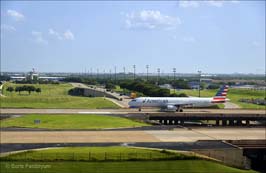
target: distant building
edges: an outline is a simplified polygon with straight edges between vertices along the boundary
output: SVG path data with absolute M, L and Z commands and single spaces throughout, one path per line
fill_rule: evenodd
M 26 77 L 27 80 L 30 81 L 36 80 L 37 82 L 39 75 L 36 71 L 35 73 L 35 69 L 33 67 L 32 71 L 29 72 Z
M 265 90 L 266 88 L 265 86 L 250 85 L 249 85 L 237 84 L 239 85 L 234 85 L 230 86 L 231 88 L 242 89 L 250 89 L 261 90 Z
M 197 81 L 190 81 L 192 82 L 188 82 L 189 87 L 192 89 L 199 89 L 199 82 Z
M 172 85 L 168 84 L 162 84 L 164 85 L 159 85 L 160 88 L 171 89 L 173 89 Z
M 25 80 L 26 77 L 24 76 L 12 76 L 10 77 L 11 81 L 21 81 Z
M 55 77 L 45 76 L 41 76 L 37 78 L 41 80 L 52 81 L 59 81 L 64 79 L 66 77 Z
M 207 84 L 211 84 L 213 80 L 211 79 L 206 78 L 202 78 L 201 81 L 202 82 L 206 83 Z
M 189 87 L 192 89 L 199 89 L 199 81 L 190 81 L 192 82 L 188 82 Z M 204 83 L 206 88 L 211 84 L 212 84 L 213 79 L 212 81 L 212 79 L 202 78 L 201 81 L 201 83 Z

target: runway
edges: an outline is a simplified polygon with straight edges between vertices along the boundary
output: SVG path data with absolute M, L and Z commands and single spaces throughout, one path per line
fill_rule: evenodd
M 87 143 L 108 142 L 106 143 L 115 142 L 124 142 L 128 143 L 141 142 L 193 142 L 201 140 L 256 140 L 265 139 L 266 132 L 265 128 L 197 128 L 193 129 L 187 128 L 178 128 L 171 130 L 159 130 L 121 131 L 1 131 L 1 144 L 10 143 L 76 143 Z

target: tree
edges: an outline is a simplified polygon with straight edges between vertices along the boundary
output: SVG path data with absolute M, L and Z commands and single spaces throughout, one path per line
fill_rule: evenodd
M 19 86 L 15 88 L 15 92 L 19 92 L 19 95 L 22 90 L 22 88 L 23 87 Z
M 221 87 L 217 84 L 211 84 L 206 88 L 211 89 L 219 89 Z
M 41 93 L 41 88 L 36 88 L 36 90 L 35 90 L 37 93 Z
M 29 92 L 30 95 L 32 91 L 33 92 L 37 89 L 33 86 L 26 86 L 25 91 L 27 91 Z
M 14 90 L 14 88 L 13 87 L 9 87 L 5 90 L 9 92 L 13 92 Z
M 179 95 L 178 93 L 178 97 L 188 97 L 188 95 L 184 93 L 180 93 Z
M 105 86 L 106 89 L 115 89 L 116 86 L 112 83 L 111 82 L 107 82 Z

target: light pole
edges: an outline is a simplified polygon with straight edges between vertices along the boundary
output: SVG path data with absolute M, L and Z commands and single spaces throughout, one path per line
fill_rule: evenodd
M 98 79 L 99 73 L 99 69 L 97 67 L 97 81 Z
M 199 85 L 198 89 L 199 93 L 199 97 L 201 97 L 200 93 L 201 83 L 201 71 L 200 70 L 198 71 L 199 77 Z
M 176 72 L 176 68 L 173 68 L 174 78 L 174 83 L 176 80 L 176 76 L 175 78 L 176 74 L 175 76 Z M 174 93 L 176 93 L 176 90 L 175 83 L 172 84 L 174 84 L 173 88 L 174 86 Z
M 133 71 L 134 79 L 135 81 L 135 77 L 136 73 L 135 75 L 136 71 L 136 65 L 133 65 L 134 73 Z
M 124 75 L 124 79 L 126 79 L 126 71 L 125 67 L 123 67 Z
M 158 72 L 157 80 L 158 86 L 159 84 L 160 72 L 160 68 L 157 68 L 157 74 Z
M 148 72 L 149 68 L 149 65 L 146 65 L 147 72 L 146 79 L 148 82 L 148 74 L 149 70 Z
M 175 76 L 176 72 L 176 68 L 173 68 L 174 78 L 175 81 L 176 79 L 176 74 Z
M 114 67 L 115 77 L 115 85 L 116 83 L 117 76 L 116 73 L 116 66 Z
M 110 81 L 112 77 L 112 72 L 110 68 L 109 72 L 110 74 Z

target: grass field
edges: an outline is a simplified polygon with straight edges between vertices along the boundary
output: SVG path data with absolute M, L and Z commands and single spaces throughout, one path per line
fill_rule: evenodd
M 110 116 L 98 115 L 82 115 L 78 114 L 72 115 L 37 115 L 33 114 L 31 115 L 24 115 L 24 116 L 0 120 L 1 127 L 13 127 L 36 128 L 59 129 L 99 129 L 112 128 L 133 127 L 148 126 L 148 124 L 143 123 L 124 118 Z M 41 120 L 40 124 L 36 124 L 35 125 L 34 120 Z
M 255 171 L 249 170 L 242 170 L 226 166 L 216 163 L 208 161 L 202 160 L 178 160 L 176 161 L 136 161 L 114 162 L 77 162 L 73 161 L 63 162 L 1 162 L 0 164 L 1 168 L 1 172 L 8 173 L 37 173 L 35 172 L 44 173 L 57 173 L 61 172 L 66 173 L 255 173 Z M 44 167 L 41 169 L 40 167 Z
M 66 148 L 59 148 L 24 152 L 10 155 L 3 158 L 2 156 L 1 167 L 1 172 L 10 173 L 25 173 L 38 172 L 53 173 L 57 172 L 72 173 L 132 173 L 174 173 L 178 172 L 183 173 L 214 173 L 212 172 L 221 173 L 252 173 L 252 170 L 247 171 L 234 168 L 210 161 L 197 159 L 182 154 L 163 151 L 140 149 L 124 147 L 68 147 Z M 138 154 L 138 158 L 131 157 L 133 152 Z M 176 160 L 169 160 L 170 155 L 175 157 L 171 158 Z M 113 156 L 111 160 L 108 160 L 108 156 Z M 11 160 L 13 156 L 13 161 L 5 161 L 9 158 Z M 95 158 L 90 160 L 86 160 L 88 157 Z M 32 158 L 40 158 L 33 161 L 29 161 L 34 159 Z M 152 161 L 150 158 L 150 154 L 152 154 Z M 24 161 L 26 157 L 28 161 Z M 121 160 L 121 153 L 123 158 Z M 43 159 L 43 161 L 37 161 Z M 136 161 L 132 161 L 133 158 Z M 88 154 L 91 153 L 91 156 Z
M 6 91 L 6 88 L 9 86 L 15 87 L 21 84 L 5 83 L 3 89 L 3 94 L 7 97 L 1 97 L 1 107 L 6 108 L 86 108 L 90 109 L 107 108 L 118 108 L 118 106 L 112 102 L 106 99 L 97 97 L 98 98 L 90 98 L 86 97 L 72 96 L 68 95 L 69 89 L 73 88 L 71 84 L 36 84 L 33 86 L 41 88 L 42 92 L 40 94 L 34 92 L 29 95 L 28 92 L 21 92 L 21 94 L 14 92 L 11 93 Z
M 259 90 L 241 89 L 229 89 L 228 93 L 228 97 L 232 103 L 236 103 L 238 105 L 242 108 L 253 109 L 265 109 L 265 106 L 246 103 L 240 102 L 239 99 L 244 98 L 250 99 L 253 98 L 265 98 L 265 91 L 263 90 Z M 218 90 L 201 90 L 201 97 L 212 97 L 216 94 Z M 176 92 L 177 94 L 181 93 L 185 93 L 190 96 L 198 96 L 198 90 L 177 90 Z M 170 92 L 174 92 L 173 90 Z

